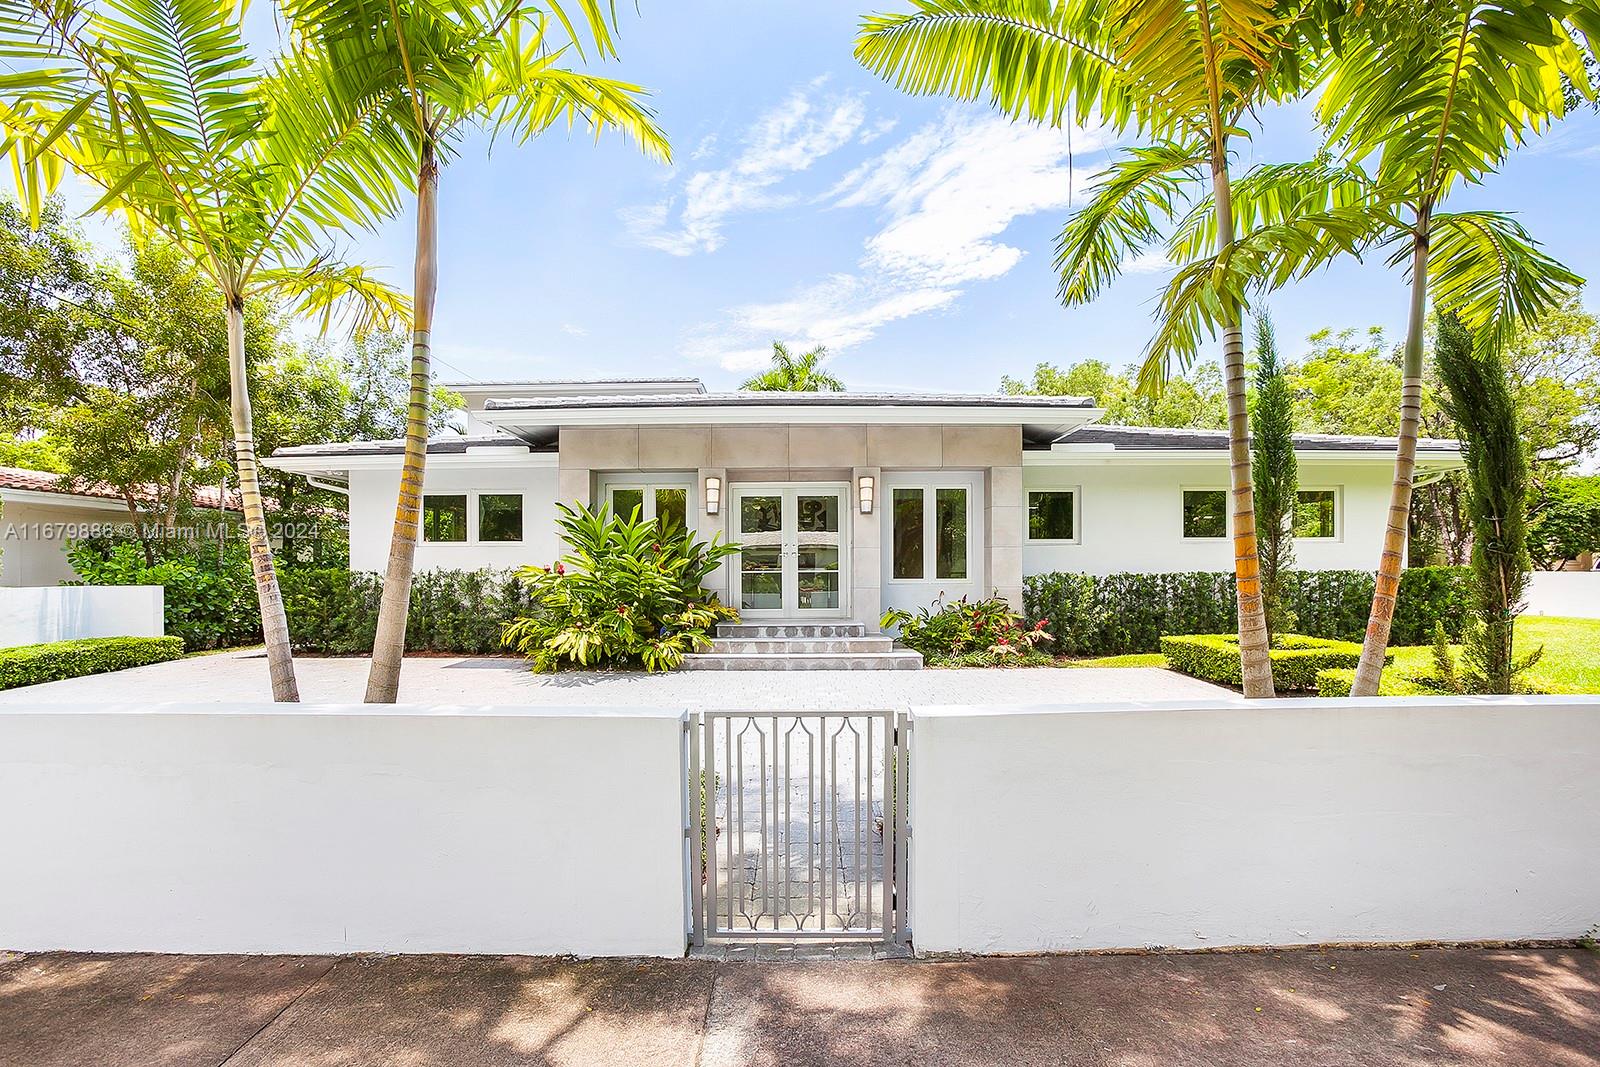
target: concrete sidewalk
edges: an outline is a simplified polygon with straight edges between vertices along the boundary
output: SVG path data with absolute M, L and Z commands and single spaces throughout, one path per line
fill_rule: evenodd
M 883 962 L 738 963 L 475 957 L 218 957 L 45 955 L 0 957 L 0 1065 L 323 1065 L 400 1064 L 416 1067 L 521 1064 L 688 1065 L 935 1064 L 1074 1065 L 1390 1065 L 1491 1064 L 1513 1067 L 1600 1065 L 1600 956 L 1584 950 L 1429 949 L 1298 951 Z

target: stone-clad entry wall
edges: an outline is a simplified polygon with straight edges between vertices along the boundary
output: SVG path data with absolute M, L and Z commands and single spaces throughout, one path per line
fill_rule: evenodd
M 729 487 L 740 482 L 831 481 L 851 482 L 851 615 L 875 627 L 883 602 L 882 548 L 886 534 L 881 494 L 872 515 L 860 515 L 855 488 L 862 476 L 873 476 L 879 486 L 886 471 L 976 470 L 983 474 L 983 506 L 973 515 L 983 523 L 983 550 L 974 564 L 987 587 L 1020 608 L 1022 595 L 1022 547 L 1026 515 L 1021 472 L 1022 435 L 1020 426 L 949 425 L 777 424 L 767 425 L 564 427 L 559 432 L 559 499 L 593 501 L 599 473 L 696 471 L 698 487 L 690 508 L 701 536 L 729 535 Z M 719 515 L 705 515 L 704 488 L 707 477 L 722 478 L 724 506 Z M 712 580 L 720 595 L 728 599 L 728 571 L 726 567 Z

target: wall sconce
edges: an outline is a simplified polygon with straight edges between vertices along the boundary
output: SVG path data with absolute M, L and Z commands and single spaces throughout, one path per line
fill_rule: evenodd
M 873 476 L 864 475 L 859 478 L 859 505 L 861 514 L 870 514 L 873 510 L 875 491 L 875 480 Z
M 719 514 L 722 483 L 721 478 L 716 476 L 707 476 L 704 481 L 705 487 L 705 509 L 707 514 L 714 515 Z

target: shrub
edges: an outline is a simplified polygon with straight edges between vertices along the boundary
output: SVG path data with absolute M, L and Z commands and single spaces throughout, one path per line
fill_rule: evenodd
M 1319 697 L 1349 697 L 1353 685 L 1355 668 L 1329 668 L 1318 671 L 1316 677 L 1316 690 Z M 1386 670 L 1380 682 L 1379 696 L 1390 696 L 1432 695 L 1438 692 L 1418 680 Z
M 261 640 L 260 617 L 247 551 L 242 542 L 216 546 L 217 555 L 175 554 L 148 564 L 139 544 L 127 541 L 110 543 L 82 542 L 73 545 L 67 554 L 83 585 L 158 585 L 164 587 L 165 634 L 182 638 L 185 648 L 192 651 L 256 643 Z
M 0 649 L 0 690 L 112 671 L 179 658 L 183 653 L 183 642 L 178 636 L 160 637 L 117 637 L 81 639 Z
M 1361 647 L 1358 643 L 1292 634 L 1274 635 L 1270 653 L 1275 687 L 1281 691 L 1317 691 L 1318 673 L 1329 668 L 1354 668 L 1360 659 Z M 1237 686 L 1242 684 L 1241 660 L 1237 635 L 1232 634 L 1166 636 L 1160 640 L 1161 649 L 1172 669 L 1216 683 Z
M 658 528 L 656 521 L 641 519 L 637 510 L 625 520 L 603 508 L 599 513 L 558 504 L 562 515 L 557 519 L 570 550 L 554 567 L 527 566 L 517 573 L 532 600 L 531 612 L 504 625 L 503 642 L 528 657 L 534 671 L 545 672 L 568 666 L 643 667 L 650 672 L 675 668 L 686 654 L 708 643 L 711 630 L 718 621 L 737 618 L 737 612 L 723 605 L 701 584 L 720 561 L 738 549 L 721 541 L 699 542 L 681 526 Z
M 1234 629 L 1238 623 L 1232 573 L 1228 572 L 1126 573 L 1102 576 L 1057 572 L 1031 576 L 1025 580 L 1025 616 L 1028 620 L 1049 619 L 1061 653 L 1078 656 L 1103 656 L 1157 651 L 1161 637 L 1172 634 L 1219 633 Z M 1287 573 L 1284 591 L 1288 613 L 1296 617 L 1299 633 L 1322 638 L 1359 641 L 1365 630 L 1374 584 L 1370 571 L 1303 571 Z M 1470 587 L 1465 567 L 1413 568 L 1404 571 L 1390 642 L 1399 645 L 1427 643 L 1436 622 L 1444 622 L 1453 637 L 1458 637 L 1470 599 Z
M 970 602 L 965 597 L 947 604 L 942 597 L 914 614 L 895 608 L 884 613 L 879 625 L 885 629 L 898 625 L 902 644 L 922 654 L 930 666 L 960 666 L 1031 665 L 1051 661 L 1037 646 L 1055 640 L 1046 629 L 1049 619 L 1038 619 L 1031 625 L 1024 625 L 1022 616 L 1012 611 L 1009 603 L 999 597 Z

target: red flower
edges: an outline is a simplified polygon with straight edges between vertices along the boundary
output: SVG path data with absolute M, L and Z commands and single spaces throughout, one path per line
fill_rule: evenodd
M 564 575 L 564 567 L 562 563 L 558 562 L 554 564 L 553 571 L 558 575 Z

